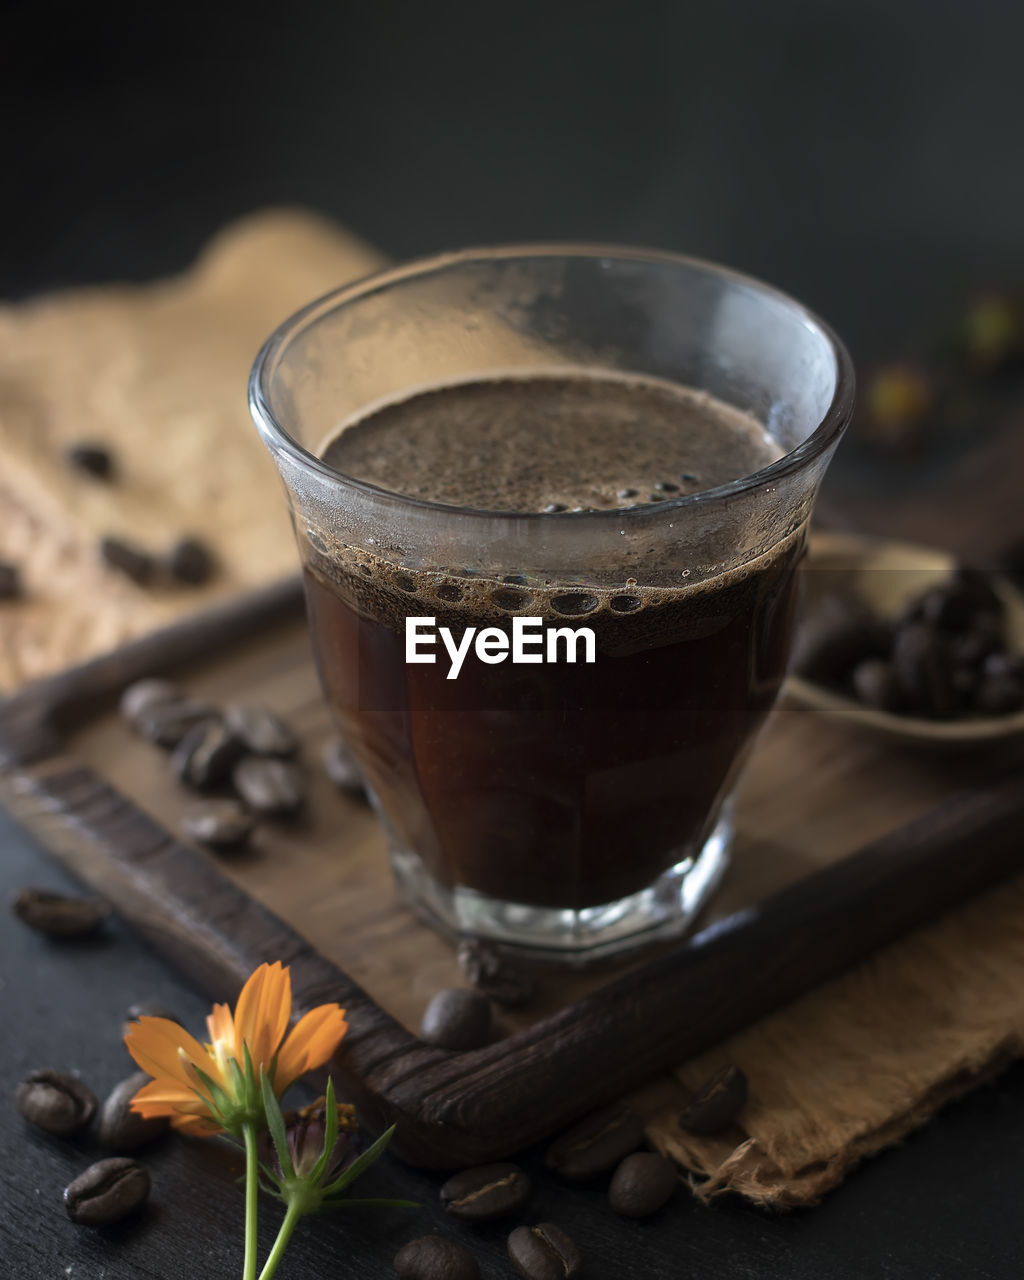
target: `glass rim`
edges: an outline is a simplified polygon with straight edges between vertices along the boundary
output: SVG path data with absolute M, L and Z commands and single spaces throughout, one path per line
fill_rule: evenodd
M 834 330 L 813 311 L 786 292 L 745 273 L 699 257 L 655 249 L 584 242 L 543 242 L 477 247 L 420 257 L 371 273 L 328 291 L 294 312 L 275 328 L 257 353 L 248 382 L 248 405 L 257 430 L 271 454 L 284 453 L 293 464 L 325 481 L 371 498 L 439 515 L 520 521 L 618 521 L 656 513 L 660 516 L 731 499 L 801 471 L 837 443 L 853 415 L 855 375 L 851 356 Z M 798 314 L 805 326 L 820 335 L 831 350 L 837 370 L 833 398 L 815 430 L 795 448 L 762 469 L 705 490 L 634 507 L 555 512 L 516 512 L 448 504 L 415 497 L 351 476 L 331 466 L 301 445 L 276 417 L 270 405 L 270 383 L 277 359 L 291 339 L 318 317 L 411 280 L 428 278 L 460 264 L 538 258 L 608 259 L 695 269 L 727 279 L 776 300 Z

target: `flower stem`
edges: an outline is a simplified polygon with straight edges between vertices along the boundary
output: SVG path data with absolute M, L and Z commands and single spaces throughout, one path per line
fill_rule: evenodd
M 302 1215 L 302 1210 L 296 1202 L 292 1201 L 289 1205 L 276 1240 L 258 1280 L 271 1280 L 286 1249 L 297 1222 Z
M 259 1187 L 258 1182 L 258 1157 L 255 1131 L 251 1123 L 246 1123 L 243 1127 L 246 1152 L 245 1223 L 245 1248 L 243 1280 L 256 1280 L 257 1272 L 257 1204 Z

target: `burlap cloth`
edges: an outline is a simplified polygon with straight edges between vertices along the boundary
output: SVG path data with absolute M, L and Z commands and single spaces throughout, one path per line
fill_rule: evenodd
M 83 290 L 0 309 L 0 556 L 22 566 L 28 598 L 0 606 L 0 690 L 80 660 L 214 600 L 280 576 L 295 568 L 294 548 L 276 473 L 247 417 L 244 389 L 253 354 L 271 328 L 299 304 L 379 264 L 370 248 L 309 214 L 278 211 L 254 216 L 220 234 L 188 274 L 149 286 Z M 893 1143 L 1022 1052 L 1024 1033 L 1024 880 L 1016 880 L 915 933 L 635 1094 L 653 1142 L 689 1170 L 696 1194 L 705 1199 L 730 1189 L 760 1204 L 782 1208 L 813 1203 L 862 1159 Z M 102 565 L 95 549 L 102 534 L 122 534 L 157 550 L 183 532 L 198 533 L 214 545 L 222 568 L 203 590 L 142 590 Z M 693 1090 L 726 1061 L 743 1066 L 752 1087 L 740 1128 L 710 1139 L 687 1136 L 676 1121 Z M 105 441 L 117 454 L 120 477 L 110 486 L 73 475 L 60 460 L 66 444 L 82 440 Z

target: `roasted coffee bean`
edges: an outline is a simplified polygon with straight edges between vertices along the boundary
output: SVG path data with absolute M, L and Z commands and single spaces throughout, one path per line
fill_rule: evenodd
M 512 1231 L 507 1240 L 508 1255 L 517 1272 L 526 1280 L 571 1280 L 580 1275 L 582 1263 L 578 1249 L 570 1237 L 554 1223 L 542 1223 L 532 1227 L 521 1226 Z
M 254 827 L 254 818 L 237 800 L 226 799 L 212 801 L 191 807 L 183 814 L 182 829 L 188 837 L 215 849 L 234 849 L 247 841 Z
M 523 1206 L 529 1198 L 531 1187 L 529 1178 L 517 1165 L 510 1163 L 495 1163 L 466 1170 L 451 1177 L 441 1188 L 440 1197 L 443 1208 L 454 1216 L 471 1221 L 487 1221 L 511 1214 Z
M 181 1025 L 181 1020 L 176 1014 L 165 1007 L 153 1002 L 139 1002 L 130 1006 L 125 1014 L 125 1019 L 122 1025 L 122 1036 L 127 1035 L 133 1024 L 143 1017 L 156 1017 L 163 1018 Z
M 968 592 L 957 589 L 952 583 L 927 590 L 923 596 L 921 602 L 921 620 L 944 631 L 961 632 L 967 629 L 974 621 L 977 611 L 976 603 Z
M 951 652 L 954 662 L 961 665 L 975 666 L 985 660 L 989 655 L 1003 647 L 1005 639 L 1005 629 L 1003 621 L 994 614 L 979 614 L 968 629 L 953 639 L 951 647 Z
M 245 803 L 257 813 L 272 816 L 286 816 L 298 810 L 306 798 L 307 785 L 305 774 L 296 763 L 279 759 L 247 756 L 235 766 L 232 777 L 235 788 Z
M 1016 712 L 1024 705 L 1024 682 L 1009 675 L 1001 676 L 984 676 L 979 683 L 974 695 L 973 708 L 978 714 L 999 716 Z
M 208 720 L 216 718 L 216 711 L 211 705 L 187 698 L 179 698 L 174 700 L 153 702 L 139 713 L 134 722 L 136 730 L 143 736 L 164 749 L 171 749 L 177 746 L 190 729 Z
M 119 1153 L 133 1152 L 162 1136 L 169 1128 L 169 1120 L 165 1117 L 147 1119 L 131 1110 L 131 1102 L 137 1092 L 151 1080 L 150 1075 L 140 1071 L 124 1080 L 113 1089 L 105 1101 L 100 1111 L 99 1138 L 101 1145 L 108 1150 Z
M 1003 650 L 988 654 L 983 664 L 982 673 L 986 677 L 1024 680 L 1024 655 L 1016 653 L 1010 653 Z
M 37 931 L 55 937 L 67 938 L 84 936 L 93 933 L 110 914 L 110 905 L 100 899 L 69 896 L 38 888 L 25 888 L 13 900 L 12 908 L 17 917 L 25 924 Z
M 140 1207 L 148 1196 L 151 1184 L 148 1172 L 134 1160 L 124 1157 L 113 1157 L 96 1162 L 67 1186 L 64 1192 L 64 1203 L 69 1218 L 77 1224 L 93 1227 L 102 1227 L 112 1225 Z
M 22 594 L 22 585 L 20 571 L 15 564 L 0 560 L 0 601 L 8 601 L 20 598 Z
M 718 1132 L 734 1122 L 745 1104 L 748 1094 L 748 1084 L 745 1074 L 738 1066 L 731 1064 L 720 1069 L 702 1085 L 680 1117 L 680 1126 L 693 1134 L 706 1134 Z
M 900 704 L 900 690 L 892 665 L 882 658 L 868 658 L 859 663 L 852 672 L 852 681 L 855 693 L 860 701 L 872 708 L 889 712 L 897 710 Z
M 925 623 L 912 623 L 898 632 L 893 649 L 892 661 L 901 695 L 909 711 L 915 714 L 936 719 L 945 719 L 951 716 L 955 707 L 952 675 L 953 667 L 947 646 L 941 636 Z
M 486 1045 L 492 1032 L 492 1012 L 489 1000 L 480 991 L 456 988 L 440 990 L 431 1000 L 424 1013 L 420 1029 L 420 1036 L 427 1043 L 450 1050 L 470 1050 Z
M 322 757 L 325 771 L 330 781 L 340 790 L 353 793 L 365 794 L 365 780 L 346 743 L 340 737 L 326 741 L 323 750 Z
M 592 1113 L 558 1138 L 548 1147 L 545 1157 L 546 1166 L 575 1181 L 582 1181 L 597 1177 L 613 1169 L 624 1157 L 637 1149 L 643 1143 L 644 1133 L 642 1122 L 636 1114 L 624 1106 L 616 1106 Z
M 123 539 L 109 536 L 103 538 L 100 543 L 100 555 L 108 566 L 122 573 L 138 585 L 147 585 L 153 580 L 156 570 L 156 563 L 153 557 L 143 549 Z
M 467 939 L 459 944 L 457 956 L 462 971 L 469 982 L 493 1001 L 505 1007 L 518 1007 L 527 1003 L 534 993 L 535 983 L 531 977 L 505 958 L 491 945 L 475 939 Z
M 60 1137 L 69 1137 L 79 1132 L 89 1123 L 97 1108 L 97 1098 L 83 1082 L 69 1073 L 50 1069 L 40 1069 L 31 1073 L 17 1085 L 15 1093 L 16 1106 L 24 1118 L 47 1133 Z
M 395 1256 L 393 1265 L 400 1280 L 480 1280 L 480 1270 L 476 1259 L 459 1243 L 438 1235 L 427 1235 L 407 1243 Z
M 128 722 L 133 724 L 152 707 L 160 704 L 183 701 L 180 691 L 167 680 L 152 678 L 138 681 L 128 686 L 121 695 L 119 709 L 122 715 Z
M 807 678 L 818 681 L 835 681 L 841 679 L 860 661 L 868 657 L 885 655 L 888 644 L 888 630 L 859 598 L 832 591 L 811 602 L 800 622 L 794 646 L 792 669 Z
M 642 1218 L 654 1213 L 670 1199 L 678 1184 L 678 1178 L 672 1162 L 659 1154 L 648 1152 L 637 1152 L 625 1158 L 615 1171 L 609 1189 L 609 1205 L 617 1214 L 633 1218 Z
M 215 562 L 213 554 L 207 545 L 197 538 L 185 536 L 178 540 L 171 549 L 167 559 L 167 571 L 174 581 L 187 585 L 197 586 L 205 584 L 212 577 L 215 567 Z
M 227 708 L 224 715 L 225 723 L 236 738 L 242 742 L 249 753 L 258 756 L 274 756 L 287 757 L 292 756 L 298 751 L 299 743 L 293 732 L 277 715 L 265 707 L 236 704 Z
M 108 480 L 114 476 L 114 461 L 112 453 L 106 446 L 91 442 L 78 442 L 70 445 L 65 452 L 65 459 L 70 467 L 99 479 Z
M 215 718 L 199 723 L 188 730 L 174 749 L 170 761 L 172 772 L 185 784 L 197 789 L 205 789 L 220 784 L 229 776 L 235 764 L 243 754 L 243 746 L 221 719 Z

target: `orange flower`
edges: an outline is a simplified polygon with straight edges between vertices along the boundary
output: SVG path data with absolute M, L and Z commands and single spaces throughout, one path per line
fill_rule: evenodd
M 244 1123 L 264 1124 L 259 1084 L 261 1067 L 279 1098 L 296 1078 L 330 1060 L 347 1029 L 344 1012 L 337 1004 L 321 1005 L 308 1012 L 289 1033 L 292 999 L 289 969 L 278 963 L 259 966 L 246 982 L 233 1014 L 227 1005 L 215 1005 L 207 1020 L 210 1042 L 202 1045 L 176 1022 L 157 1017 L 142 1017 L 129 1029 L 124 1042 L 138 1066 L 155 1078 L 134 1096 L 131 1110 L 146 1118 L 169 1117 L 175 1129 L 197 1136 L 208 1136 L 225 1130 L 236 1131 Z M 252 1066 L 252 1078 L 247 1078 L 246 1050 Z

